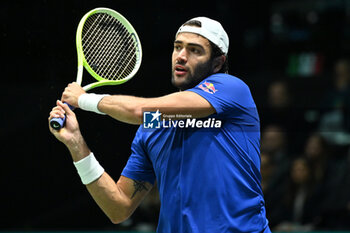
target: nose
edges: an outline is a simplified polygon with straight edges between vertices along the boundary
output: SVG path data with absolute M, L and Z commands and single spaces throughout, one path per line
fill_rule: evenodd
M 187 53 L 185 48 L 184 48 L 180 50 L 177 55 L 176 61 L 179 63 L 186 63 L 187 61 Z

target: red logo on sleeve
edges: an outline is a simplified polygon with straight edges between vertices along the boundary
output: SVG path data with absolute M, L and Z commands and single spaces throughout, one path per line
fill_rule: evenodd
M 205 81 L 204 83 L 198 86 L 201 89 L 211 94 L 214 94 L 217 90 L 214 85 L 214 84 Z

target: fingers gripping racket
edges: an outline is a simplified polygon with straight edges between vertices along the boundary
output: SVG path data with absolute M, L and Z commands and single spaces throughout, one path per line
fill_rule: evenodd
M 107 85 L 119 85 L 131 79 L 136 73 L 141 65 L 142 55 L 142 50 L 139 38 L 135 30 L 129 22 L 120 14 L 112 9 L 104 8 L 96 8 L 85 14 L 79 23 L 76 34 L 76 43 L 78 62 L 78 69 L 76 82 L 81 86 L 83 73 L 83 67 L 98 81 L 88 84 L 82 88 L 86 91 L 90 90 L 96 87 Z M 50 122 L 51 127 L 57 130 L 63 127 L 66 118 L 52 118 Z

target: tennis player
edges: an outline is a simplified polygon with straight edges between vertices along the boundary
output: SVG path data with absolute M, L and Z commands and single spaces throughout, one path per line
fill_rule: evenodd
M 172 83 L 182 91 L 157 98 L 144 98 L 121 95 L 106 95 L 88 94 L 76 83 L 69 84 L 62 95 L 62 101 L 57 101 L 57 106 L 51 111 L 49 119 L 66 115 L 67 119 L 65 127 L 58 131 L 49 128 L 53 134 L 68 147 L 82 181 L 97 203 L 113 223 L 119 223 L 127 219 L 137 207 L 156 181 L 160 192 L 161 207 L 157 232 L 185 233 L 190 232 L 207 233 L 242 232 L 270 232 L 266 215 L 263 193 L 261 188 L 260 161 L 260 126 L 257 109 L 248 86 L 238 78 L 227 74 L 227 56 L 230 39 L 220 23 L 205 17 L 197 17 L 187 22 L 179 28 L 176 34 L 172 59 Z M 160 110 L 152 113 L 154 120 L 162 114 L 175 114 L 179 108 L 184 113 L 203 121 L 213 119 L 220 122 L 219 127 L 203 128 L 199 123 L 191 127 L 179 127 L 174 125 L 166 128 L 161 124 L 156 129 L 146 129 L 143 124 L 139 127 L 131 147 L 131 155 L 117 183 L 106 173 L 86 144 L 81 134 L 75 114 L 62 102 L 66 102 L 81 109 L 111 116 L 117 120 L 132 124 L 142 124 L 143 109 L 155 108 Z

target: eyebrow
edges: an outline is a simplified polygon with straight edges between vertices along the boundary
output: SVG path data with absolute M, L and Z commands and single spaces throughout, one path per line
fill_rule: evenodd
M 187 43 L 187 45 L 192 46 L 194 46 L 202 48 L 204 50 L 205 50 L 203 46 L 201 44 L 195 43 Z M 180 40 L 176 40 L 175 39 L 174 44 L 183 44 L 184 42 Z

